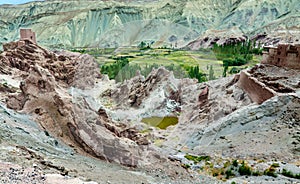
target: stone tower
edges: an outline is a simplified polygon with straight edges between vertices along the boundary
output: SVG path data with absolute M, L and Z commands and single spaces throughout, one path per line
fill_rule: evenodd
M 36 44 L 36 37 L 35 32 L 34 32 L 30 29 L 20 29 L 20 41 L 30 40 L 31 41 Z

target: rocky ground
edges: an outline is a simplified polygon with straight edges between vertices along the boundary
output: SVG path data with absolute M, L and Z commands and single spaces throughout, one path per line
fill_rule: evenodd
M 270 66 L 252 68 L 251 73 L 264 83 L 269 82 L 270 87 L 279 87 L 280 91 L 290 89 L 287 93 L 283 93 L 268 100 L 260 105 L 253 103 L 245 92 L 236 85 L 238 79 L 234 76 L 200 84 L 191 79 L 176 79 L 172 73 L 162 68 L 154 70 L 146 77 L 139 75 L 122 83 L 116 84 L 100 74 L 96 63 L 91 56 L 62 51 L 50 52 L 36 45 L 26 45 L 16 49 L 3 52 L 0 56 L 1 85 L 0 130 L 0 182 L 5 183 L 145 183 L 215 183 L 230 182 L 243 183 L 296 183 L 300 181 L 280 174 L 284 168 L 296 174 L 300 173 L 299 164 L 299 133 L 300 111 L 299 76 L 298 71 Z M 178 124 L 161 129 L 142 123 L 142 118 L 157 117 L 178 117 Z M 261 176 L 241 176 L 237 169 L 246 163 Z M 225 170 L 232 167 L 235 177 L 223 178 Z M 277 177 L 267 176 L 264 171 L 273 166 Z M 205 158 L 209 159 L 198 161 L 187 159 L 188 154 Z M 239 160 L 234 168 L 229 163 Z

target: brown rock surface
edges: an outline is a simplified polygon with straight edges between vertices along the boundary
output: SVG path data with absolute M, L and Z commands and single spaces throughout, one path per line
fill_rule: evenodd
M 1 62 L 5 63 L 7 68 L 11 68 L 11 71 L 18 73 L 19 72 L 23 73 L 23 80 L 20 85 L 21 93 L 11 95 L 6 100 L 7 106 L 13 109 L 32 114 L 45 130 L 49 131 L 53 135 L 60 137 L 63 141 L 99 158 L 129 166 L 137 166 L 141 156 L 140 149 L 138 144 L 147 144 L 147 142 L 135 129 L 131 129 L 125 126 L 114 132 L 107 128 L 109 124 L 113 124 L 104 110 L 98 112 L 93 108 L 90 105 L 84 97 L 80 95 L 76 96 L 68 93 L 65 87 L 72 85 L 79 88 L 93 87 L 95 78 L 100 76 L 93 58 L 87 55 L 73 56 L 74 57 L 59 55 L 48 51 L 34 44 L 19 47 L 13 50 L 10 50 L 1 54 Z

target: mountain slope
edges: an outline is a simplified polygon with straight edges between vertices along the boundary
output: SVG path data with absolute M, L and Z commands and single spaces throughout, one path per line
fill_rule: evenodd
M 222 1 L 214 0 L 205 0 L 199 1 L 193 0 L 185 1 L 181 0 L 155 1 L 70 1 L 55 1 L 38 2 L 34 2 L 16 6 L 4 5 L 0 6 L 0 35 L 1 33 L 0 43 L 11 41 L 18 38 L 18 29 L 24 27 L 31 28 L 37 33 L 39 43 L 46 46 L 63 47 L 81 47 L 94 46 L 111 47 L 136 45 L 142 41 L 146 40 L 151 41 L 159 41 L 160 45 L 169 45 L 178 41 L 178 46 L 183 46 L 193 40 L 207 31 L 216 30 L 234 30 L 233 33 L 252 34 L 265 32 L 269 33 L 281 31 L 294 30 L 295 34 L 299 34 L 300 12 L 299 13 L 300 5 L 297 0 L 282 1 L 280 0 L 265 0 L 261 1 L 255 0 L 226 0 Z

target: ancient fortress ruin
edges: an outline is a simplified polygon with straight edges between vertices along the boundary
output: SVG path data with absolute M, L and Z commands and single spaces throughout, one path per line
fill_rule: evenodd
M 300 45 L 280 44 L 279 43 L 278 47 L 264 47 L 265 51 L 263 53 L 263 59 L 261 63 L 264 64 L 269 64 L 284 67 L 296 69 L 300 69 Z
M 295 92 L 297 88 L 300 88 L 300 81 L 295 85 L 287 85 L 288 82 L 286 80 L 289 78 L 295 78 L 297 79 L 300 67 L 300 45 L 283 44 L 279 44 L 278 47 L 264 47 L 265 51 L 263 53 L 263 58 L 261 62 L 264 65 L 257 66 L 249 70 L 245 70 L 240 73 L 239 77 L 238 86 L 240 87 L 250 96 L 251 100 L 259 104 L 276 95 L 279 95 L 283 93 L 288 93 Z

